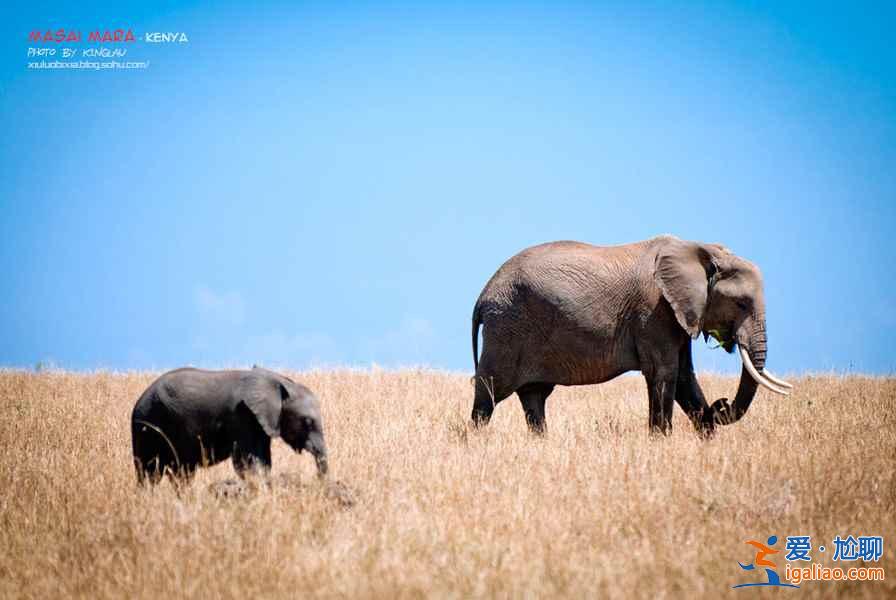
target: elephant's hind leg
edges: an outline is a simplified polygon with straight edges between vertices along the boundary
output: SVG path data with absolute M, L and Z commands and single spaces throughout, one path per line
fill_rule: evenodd
M 514 392 L 514 388 L 507 385 L 503 378 L 483 374 L 486 370 L 481 368 L 474 379 L 475 391 L 474 404 L 471 417 L 474 426 L 483 426 L 488 424 L 496 405 L 508 397 Z
M 528 383 L 519 388 L 516 392 L 520 399 L 526 418 L 527 423 L 531 432 L 537 434 L 544 434 L 546 430 L 545 413 L 545 408 L 546 400 L 553 390 L 555 384 L 541 383 Z
M 471 418 L 474 426 L 484 426 L 489 422 L 495 407 L 496 403 L 495 399 L 493 378 L 477 375 L 474 378 L 475 391 L 474 402 Z
M 192 481 L 196 471 L 197 465 L 182 465 L 179 467 L 173 465 L 165 469 L 165 473 L 172 486 L 179 495 Z
M 151 478 L 152 472 L 144 465 L 142 460 L 138 457 L 134 455 L 133 461 L 135 469 L 138 486 L 145 487 L 149 483 L 154 483 Z
M 137 457 L 134 458 L 134 463 L 138 486 L 143 487 L 148 485 L 153 486 L 160 482 L 165 472 L 166 468 L 157 455 L 144 460 Z
M 147 425 L 141 424 L 133 424 L 133 458 L 138 484 L 143 485 L 149 484 L 154 485 L 158 483 L 167 471 L 176 467 L 177 463 L 171 449 L 160 439 L 158 434 Z

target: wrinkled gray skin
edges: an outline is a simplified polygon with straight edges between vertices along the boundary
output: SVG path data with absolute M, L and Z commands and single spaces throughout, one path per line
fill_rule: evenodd
M 531 431 L 545 431 L 545 402 L 555 385 L 599 384 L 628 371 L 640 370 L 646 379 L 649 398 L 649 423 L 651 431 L 670 432 L 673 402 L 677 402 L 700 433 L 710 434 L 716 425 L 732 423 L 744 417 L 757 390 L 757 384 L 743 368 L 733 406 L 723 397 L 709 407 L 694 375 L 690 340 L 716 329 L 718 339 L 730 354 L 737 343 L 746 349 L 757 371 L 764 369 L 767 345 L 763 285 L 759 268 L 720 245 L 685 241 L 666 235 L 648 241 L 613 247 L 599 247 L 567 240 L 530 247 L 508 260 L 487 283 L 473 310 L 473 348 L 476 371 L 473 422 L 481 425 L 488 421 L 496 403 L 517 392 Z M 481 358 L 476 362 L 478 327 L 482 324 L 483 346 Z
M 320 476 L 327 472 L 327 453 L 318 401 L 309 389 L 286 377 L 264 369 L 212 371 L 184 368 L 164 373 L 141 395 L 132 413 L 132 436 L 134 461 L 139 482 L 157 483 L 164 473 L 189 479 L 197 467 L 216 464 L 231 457 L 235 469 L 241 477 L 250 469 L 269 471 L 271 464 L 271 438 L 280 437 L 297 452 L 308 451 L 314 456 Z

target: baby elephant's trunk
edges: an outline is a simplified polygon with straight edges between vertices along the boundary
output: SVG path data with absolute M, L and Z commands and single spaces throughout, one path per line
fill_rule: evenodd
M 322 433 L 318 432 L 312 432 L 308 437 L 304 449 L 309 452 L 314 456 L 319 476 L 325 476 L 328 470 L 328 465 L 327 448 Z

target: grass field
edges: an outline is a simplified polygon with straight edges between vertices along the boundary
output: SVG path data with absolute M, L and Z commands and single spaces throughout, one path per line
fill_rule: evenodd
M 600 386 L 557 389 L 548 401 L 548 435 L 542 440 L 528 435 L 517 399 L 500 404 L 487 430 L 467 430 L 473 392 L 467 376 L 427 370 L 372 371 L 295 372 L 321 398 L 331 457 L 331 476 L 353 490 L 358 502 L 346 509 L 318 489 L 310 457 L 292 455 L 281 441 L 275 442 L 274 471 L 304 477 L 307 488 L 263 490 L 239 499 L 220 499 L 209 491 L 209 483 L 234 476 L 229 462 L 204 471 L 180 497 L 167 482 L 148 493 L 137 491 L 131 462 L 129 420 L 134 401 L 156 374 L 0 371 L 0 597 L 373 597 L 635 597 L 806 596 L 895 597 L 896 586 L 896 379 L 855 377 L 789 377 L 797 390 L 787 399 L 761 392 L 743 422 L 724 428 L 714 439 L 701 442 L 677 407 L 672 436 L 655 440 L 648 436 L 646 391 L 642 379 L 628 376 Z M 731 585 L 763 578 L 736 565 L 754 560 L 746 539 L 764 540 L 775 533 L 781 550 L 787 535 L 812 535 L 813 547 L 849 535 L 884 535 L 885 582 L 803 582 L 801 590 L 730 590 Z M 734 395 L 735 378 L 701 376 L 708 399 Z M 831 567 L 831 552 L 814 553 L 816 561 Z M 775 555 L 783 578 L 783 554 Z

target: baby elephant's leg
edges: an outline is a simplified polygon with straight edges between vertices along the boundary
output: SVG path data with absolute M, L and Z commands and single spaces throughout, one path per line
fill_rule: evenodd
M 193 464 L 188 464 L 179 466 L 173 465 L 164 471 L 171 484 L 179 494 L 183 490 L 187 488 L 193 479 L 197 466 Z
M 271 468 L 271 439 L 265 434 L 261 432 L 241 436 L 235 441 L 232 459 L 235 470 L 240 477 L 244 477 L 247 471 L 267 475 Z
M 168 473 L 178 470 L 180 464 L 179 457 L 175 453 L 170 440 L 158 425 L 143 421 L 136 421 L 132 425 L 134 464 L 136 470 L 138 483 L 142 485 L 148 483 L 152 485 L 156 484 Z

